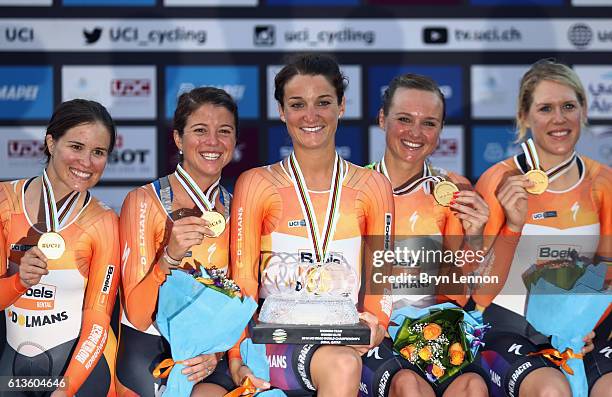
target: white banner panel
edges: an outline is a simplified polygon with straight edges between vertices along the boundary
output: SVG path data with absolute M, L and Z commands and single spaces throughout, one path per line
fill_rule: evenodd
M 612 0 L 572 0 L 572 5 L 577 6 L 612 6 Z
M 346 107 L 345 113 L 343 119 L 360 119 L 362 116 L 362 107 L 361 66 L 353 65 L 340 65 L 341 71 L 347 78 L 349 83 L 345 91 Z M 283 66 L 277 65 L 271 65 L 267 67 L 267 111 L 268 119 L 279 119 L 277 102 L 274 96 L 274 78 Z
M 102 178 L 103 181 L 149 180 L 157 178 L 157 139 L 155 127 L 129 127 L 119 126 L 117 129 L 117 139 L 115 149 L 109 157 L 107 165 Z
M 51 6 L 52 4 L 52 0 L 0 0 L 0 6 L 20 6 L 18 7 L 27 6 Z
M 612 19 L 359 19 L 296 19 L 288 20 L 266 19 L 77 19 L 0 19 L 0 30 L 31 31 L 23 40 L 8 40 L 0 35 L 0 51 L 175 51 L 179 50 L 198 51 L 391 51 L 522 51 L 610 51 L 612 47 Z
M 529 66 L 495 66 L 473 65 L 471 68 L 471 106 L 473 118 L 498 119 L 514 119 L 516 112 L 516 103 L 518 96 L 520 81 L 524 73 L 528 70 Z
M 258 0 L 164 0 L 164 6 L 187 6 L 191 7 L 204 6 L 258 6 Z
M 588 119 L 612 119 L 612 65 L 589 66 L 583 65 L 573 67 L 580 78 L 586 91 L 588 103 Z
M 0 127 L 0 179 L 5 180 L 17 179 L 40 175 L 45 165 L 46 157 L 44 154 L 44 138 L 46 126 L 15 126 L 13 127 Z
M 464 157 L 465 146 L 462 126 L 449 126 L 444 127 L 440 136 L 440 142 L 438 147 L 435 152 L 430 155 L 429 158 L 433 165 L 456 173 L 460 175 L 464 175 L 463 157 Z M 371 126 L 369 129 L 369 163 L 380 161 L 384 155 L 385 149 L 385 136 L 384 131 L 377 126 Z
M 121 187 L 108 187 L 104 186 L 102 187 L 95 187 L 90 190 L 91 194 L 98 199 L 111 208 L 119 215 L 121 208 L 123 202 L 127 194 L 137 186 Z
M 64 101 L 76 98 L 83 98 L 97 101 L 104 105 L 114 119 L 154 119 L 156 115 L 156 70 L 154 66 L 62 66 L 62 100 Z
M 580 138 L 577 144 L 576 150 L 579 154 L 587 156 L 612 168 L 612 125 L 599 125 L 597 126 L 590 126 L 583 130 Z

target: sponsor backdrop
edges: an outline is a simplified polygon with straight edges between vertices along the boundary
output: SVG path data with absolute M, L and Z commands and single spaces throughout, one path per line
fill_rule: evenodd
M 439 83 L 447 100 L 447 124 L 432 160 L 435 164 L 463 174 L 474 180 L 490 165 L 517 152 L 513 122 L 520 76 L 533 61 L 551 56 L 572 65 L 579 74 L 588 92 L 589 126 L 578 145 L 582 153 L 612 165 L 612 17 L 612 0 L 144 0 L 0 0 L 0 181 L 38 174 L 44 164 L 43 147 L 44 126 L 58 102 L 77 97 L 93 99 L 105 104 L 118 124 L 117 150 L 109 160 L 107 171 L 95 193 L 117 210 L 126 192 L 174 169 L 176 153 L 171 136 L 171 122 L 178 95 L 195 87 L 210 85 L 226 89 L 239 103 L 241 135 L 233 161 L 223 176 L 230 187 L 240 173 L 249 168 L 279 160 L 292 150 L 289 138 L 278 116 L 274 96 L 274 77 L 286 55 L 294 52 L 321 51 L 335 53 L 349 82 L 346 111 L 337 135 L 339 153 L 359 165 L 379 159 L 384 149 L 384 135 L 376 125 L 381 94 L 393 76 L 407 72 L 427 74 Z

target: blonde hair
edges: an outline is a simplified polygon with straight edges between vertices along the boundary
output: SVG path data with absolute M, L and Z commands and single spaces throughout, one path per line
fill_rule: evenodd
M 553 59 L 542 59 L 533 64 L 529 70 L 524 74 L 521 80 L 518 99 L 516 119 L 517 129 L 517 141 L 523 141 L 527 134 L 527 128 L 524 122 L 524 116 L 528 113 L 533 101 L 533 93 L 538 84 L 543 81 L 552 81 L 566 86 L 573 89 L 582 108 L 586 109 L 587 105 L 586 100 L 586 94 L 583 86 L 577 74 L 567 65 L 557 62 Z

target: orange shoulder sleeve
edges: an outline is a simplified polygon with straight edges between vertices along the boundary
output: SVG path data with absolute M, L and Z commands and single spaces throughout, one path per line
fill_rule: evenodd
M 108 210 L 96 222 L 92 223 L 86 231 L 90 236 L 92 247 L 92 256 L 89 271 L 83 309 L 83 317 L 80 336 L 65 374 L 68 381 L 68 393 L 74 395 L 89 375 L 102 355 L 107 340 L 111 314 L 113 309 L 120 277 L 119 256 L 119 243 L 118 220 L 114 212 Z
M 381 268 L 376 269 L 373 265 L 374 251 L 385 250 L 393 250 L 394 231 L 395 225 L 394 203 L 391 185 L 387 178 L 378 172 L 367 170 L 368 174 L 356 201 L 363 203 L 366 217 L 366 242 L 364 251 L 362 291 L 365 287 L 363 306 L 364 310 L 377 316 L 379 323 L 386 329 L 388 325 L 391 312 L 391 287 L 386 285 L 374 284 L 374 271 L 384 271 L 387 275 L 391 273 L 391 268 L 387 269 Z
M 261 238 L 264 221 L 269 222 L 266 209 L 270 208 L 272 202 L 278 195 L 273 185 L 262 175 L 263 169 L 251 169 L 242 174 L 238 179 L 235 186 L 231 209 L 230 252 L 230 273 L 245 295 L 251 296 L 257 302 L 259 285 L 258 281 L 260 260 Z M 247 335 L 245 331 L 237 343 L 228 352 L 229 359 L 240 359 L 239 345 Z
M 5 214 L 10 214 L 10 202 L 6 190 L 6 184 L 3 183 L 0 187 L 0 215 L 0 244 L 0 310 L 2 310 L 16 301 L 28 289 L 21 284 L 18 272 L 10 276 L 6 276 L 7 270 L 8 257 L 6 237 L 8 233 L 6 229 Z
M 166 214 L 161 212 L 147 192 L 145 186 L 129 192 L 123 204 L 120 217 L 119 230 L 121 246 L 122 264 L 122 292 L 124 307 L 128 320 L 138 329 L 144 331 L 152 324 L 160 285 L 165 281 L 165 274 L 157 265 L 159 248 L 163 237 L 163 233 L 167 219 Z

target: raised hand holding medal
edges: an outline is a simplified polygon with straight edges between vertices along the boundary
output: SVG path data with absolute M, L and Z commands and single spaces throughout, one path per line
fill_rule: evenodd
M 212 237 L 217 237 L 221 235 L 225 229 L 226 225 L 226 221 L 223 215 L 215 210 L 215 203 L 218 193 L 220 179 L 216 180 L 204 193 L 187 172 L 178 164 L 175 173 L 177 179 L 197 206 L 202 212 L 201 218 L 205 220 L 209 223 L 208 227 L 213 233 Z
M 526 191 L 529 193 L 538 195 L 544 193 L 547 189 L 550 183 L 564 174 L 569 171 L 570 167 L 576 159 L 576 155 L 575 152 L 566 160 L 554 167 L 546 171 L 541 168 L 538 155 L 533 141 L 530 137 L 526 142 L 520 143 L 527 160 L 527 162 L 531 169 L 525 173 L 526 177 L 534 184 L 530 187 L 526 187 Z
M 79 200 L 80 193 L 73 191 L 58 212 L 55 197 L 51 183 L 48 177 L 45 169 L 42 176 L 42 187 L 45 215 L 45 219 L 47 232 L 43 233 L 38 242 L 37 246 L 47 258 L 52 260 L 61 258 L 66 248 L 66 244 L 63 238 L 58 231 L 69 218 Z

